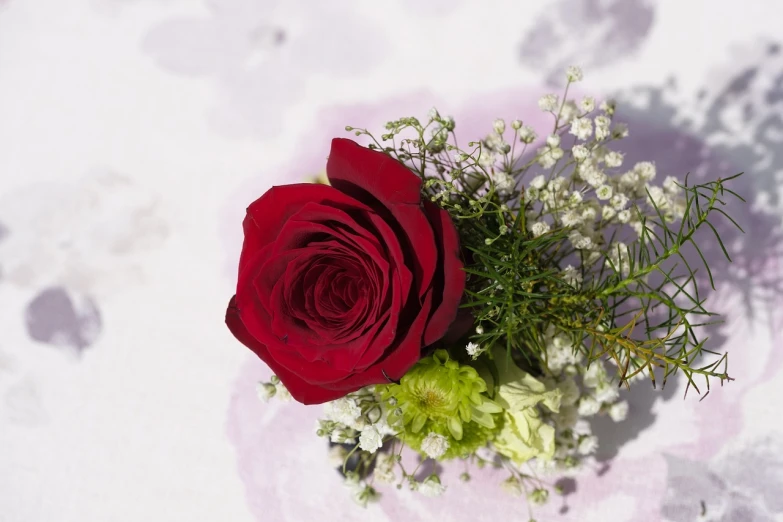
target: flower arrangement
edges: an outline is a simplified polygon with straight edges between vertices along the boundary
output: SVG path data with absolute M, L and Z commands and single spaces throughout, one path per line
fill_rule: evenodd
M 331 441 L 330 451 L 360 505 L 377 499 L 380 484 L 394 484 L 434 497 L 447 490 L 436 473 L 423 478 L 403 464 L 403 447 L 410 448 L 423 461 L 463 460 L 476 466 L 495 465 L 509 471 L 502 488 L 538 504 L 550 496 L 546 475 L 575 473 L 595 452 L 600 441 L 590 431 L 589 417 L 603 414 L 620 423 L 628 413 L 628 404 L 620 399 L 619 388 L 644 379 L 661 386 L 679 372 L 697 394 L 709 393 L 711 379 L 728 382 L 727 357 L 707 350 L 700 329 L 715 320 L 698 288 L 715 282 L 699 243 L 716 240 L 729 258 L 713 220 L 722 218 L 739 227 L 724 209 L 730 199 L 743 199 L 725 185 L 734 177 L 695 185 L 668 175 L 659 186 L 654 162 L 626 166 L 617 146 L 630 131 L 614 119 L 615 103 L 568 99 L 569 86 L 583 78 L 580 68 L 570 67 L 564 96 L 544 95 L 538 105 L 554 119 L 551 134 L 541 138 L 521 121 L 496 120 L 486 138 L 459 147 L 455 121 L 433 109 L 424 122 L 410 116 L 389 122 L 379 140 L 368 130 L 346 126 L 346 130 L 371 140 L 367 148 L 347 139 L 334 138 L 323 182 L 274 187 L 248 207 L 236 294 L 227 308 L 226 323 L 234 335 L 273 369 L 275 377 L 258 385 L 261 398 L 291 398 L 306 404 L 326 404 L 316 434 Z

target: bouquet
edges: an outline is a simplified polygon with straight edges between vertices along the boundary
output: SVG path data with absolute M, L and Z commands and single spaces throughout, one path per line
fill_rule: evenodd
M 383 484 L 407 487 L 429 497 L 442 494 L 447 488 L 435 472 L 423 477 L 417 470 L 430 459 L 504 468 L 509 473 L 501 488 L 537 503 L 546 501 L 551 492 L 546 476 L 576 473 L 589 460 L 600 442 L 590 431 L 589 417 L 603 414 L 620 423 L 629 411 L 618 390 L 640 380 L 660 387 L 680 373 L 694 392 L 707 395 L 712 380 L 729 381 L 727 355 L 707 350 L 701 329 L 716 320 L 699 289 L 714 280 L 700 245 L 704 241 L 717 242 L 728 259 L 714 221 L 721 218 L 736 225 L 725 208 L 731 199 L 743 200 L 726 185 L 732 178 L 696 184 L 669 175 L 661 180 L 652 161 L 626 165 L 618 147 L 629 130 L 614 120 L 615 104 L 590 98 L 568 99 L 569 86 L 583 78 L 580 68 L 569 67 L 564 96 L 546 94 L 538 106 L 553 117 L 552 133 L 541 137 L 521 121 L 495 120 L 486 138 L 472 142 L 458 141 L 455 120 L 432 109 L 425 120 L 407 116 L 387 123 L 380 137 L 363 128 L 345 127 L 369 145 L 335 137 L 327 162 L 325 180 L 274 187 L 247 207 L 236 294 L 227 308 L 226 323 L 233 334 L 271 368 L 276 376 L 257 385 L 261 398 L 292 398 L 304 404 L 326 404 L 316 434 L 329 440 L 329 458 L 335 459 L 356 500 L 362 505 L 377 499 Z M 405 461 L 404 447 L 417 456 L 413 464 Z

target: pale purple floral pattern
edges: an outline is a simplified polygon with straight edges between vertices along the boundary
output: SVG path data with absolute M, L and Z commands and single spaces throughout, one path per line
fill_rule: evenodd
M 288 123 L 285 118 L 286 111 L 302 97 L 308 84 L 314 75 L 322 75 L 328 82 L 345 82 L 358 73 L 373 67 L 382 59 L 387 46 L 385 31 L 370 21 L 356 19 L 350 2 L 343 0 L 324 2 L 261 0 L 208 1 L 208 16 L 172 18 L 152 28 L 144 40 L 143 47 L 159 65 L 176 74 L 210 79 L 215 85 L 217 102 L 207 117 L 219 132 L 234 137 L 271 137 Z M 340 19 L 343 27 L 351 27 L 351 31 L 335 30 L 333 19 Z

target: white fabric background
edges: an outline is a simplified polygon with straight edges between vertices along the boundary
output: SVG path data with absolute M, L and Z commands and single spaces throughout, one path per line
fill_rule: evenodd
M 390 118 L 425 111 L 434 103 L 479 134 L 498 116 L 537 120 L 535 103 L 571 62 L 585 66 L 584 92 L 619 94 L 652 137 L 655 129 L 703 143 L 703 149 L 660 148 L 666 140 L 635 143 L 636 150 L 683 173 L 699 166 L 744 170 L 751 240 L 738 244 L 740 266 L 724 270 L 725 288 L 714 295 L 716 306 L 732 315 L 720 332 L 737 381 L 699 402 L 645 392 L 636 393 L 637 429 L 613 437 L 621 443 L 608 471 L 586 470 L 562 513 L 560 499 L 536 516 L 540 520 L 696 520 L 700 500 L 709 503 L 707 520 L 782 520 L 783 463 L 779 399 L 783 386 L 777 329 L 780 208 L 778 199 L 783 173 L 780 86 L 783 64 L 777 53 L 783 4 L 776 0 L 595 0 L 499 1 L 439 0 L 329 0 L 0 0 L 0 522 L 351 520 L 526 520 L 524 501 L 504 499 L 494 483 L 461 490 L 457 483 L 438 503 L 387 490 L 382 504 L 365 511 L 353 506 L 326 462 L 323 444 L 311 434 L 315 412 L 293 405 L 261 405 L 251 385 L 267 371 L 227 332 L 222 317 L 232 290 L 245 206 L 273 184 L 299 181 L 323 168 L 328 141 L 345 123 L 378 127 Z M 465 502 L 468 492 L 488 498 Z

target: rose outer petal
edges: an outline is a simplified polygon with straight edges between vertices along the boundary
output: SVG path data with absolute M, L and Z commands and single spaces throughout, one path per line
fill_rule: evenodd
M 259 358 L 263 360 L 282 381 L 295 400 L 304 404 L 318 404 L 339 398 L 348 393 L 342 390 L 335 390 L 309 384 L 276 362 L 270 355 L 266 347 L 251 335 L 247 330 L 240 317 L 236 304 L 236 300 L 233 296 L 227 308 L 225 321 L 229 329 L 235 338 L 256 354 Z

